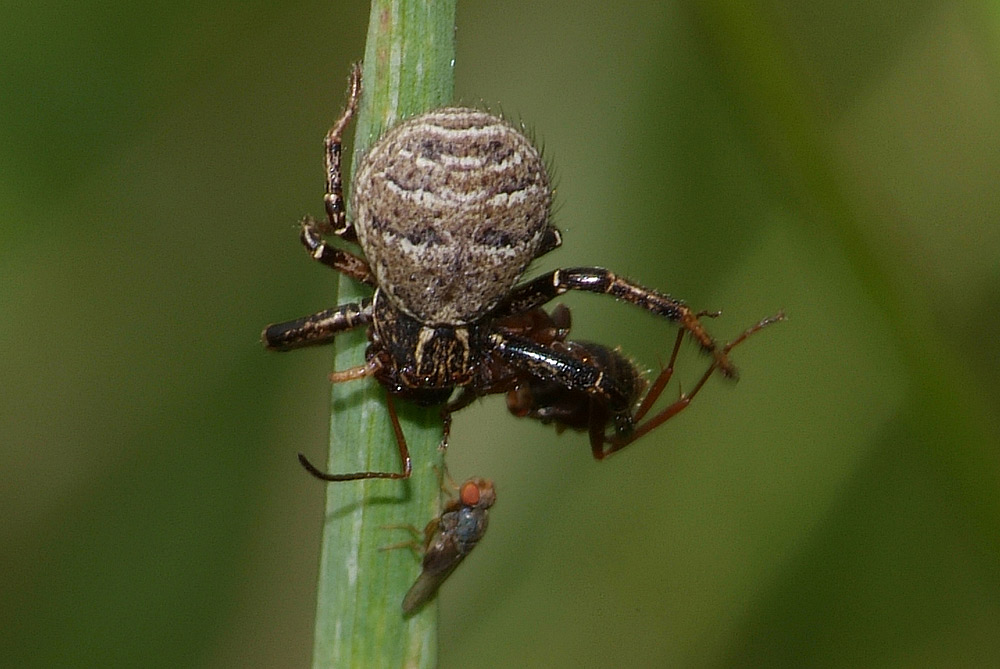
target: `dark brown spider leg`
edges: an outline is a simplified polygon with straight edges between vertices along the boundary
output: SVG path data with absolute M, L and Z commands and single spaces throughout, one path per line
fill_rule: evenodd
M 571 356 L 521 337 L 505 337 L 499 334 L 492 334 L 489 340 L 499 355 L 510 364 L 521 371 L 541 380 L 553 380 L 568 390 L 580 390 L 590 393 L 602 395 L 609 406 L 625 406 L 628 402 L 627 395 L 615 380 L 598 368 Z
M 322 229 L 319 223 L 307 216 L 302 222 L 300 240 L 312 257 L 321 263 L 364 284 L 375 287 L 375 279 L 366 261 L 357 255 L 330 245 L 322 237 Z
M 329 309 L 291 321 L 268 325 L 262 333 L 261 338 L 267 349 L 278 351 L 287 351 L 304 347 L 329 343 L 340 333 L 358 326 L 372 324 L 372 300 L 367 298 L 357 303 L 352 303 Z
M 555 227 L 550 225 L 544 231 L 542 239 L 534 257 L 538 258 L 561 246 L 562 242 L 561 232 Z
M 322 239 L 323 234 L 332 233 L 349 242 L 357 242 L 357 236 L 352 224 L 347 221 L 342 184 L 341 154 L 343 133 L 357 109 L 361 88 L 361 66 L 355 63 L 350 74 L 348 98 L 344 111 L 328 132 L 324 140 L 326 183 L 324 201 L 327 220 L 321 223 L 307 216 L 302 222 L 301 241 L 312 257 L 323 264 L 370 286 L 374 286 L 375 281 L 368 265 L 363 259 L 347 251 L 330 246 Z
M 444 405 L 441 410 L 442 428 L 443 428 L 442 437 L 439 447 L 442 451 L 448 448 L 452 423 L 452 414 L 470 405 L 477 399 L 478 395 L 467 388 L 463 388 L 459 396 L 454 400 Z
M 370 471 L 345 474 L 330 474 L 316 468 L 302 453 L 297 454 L 300 464 L 313 476 L 324 481 L 335 482 L 368 479 L 405 479 L 410 477 L 412 470 L 412 462 L 401 426 L 391 396 L 386 394 L 386 405 L 398 446 L 400 457 L 403 463 L 403 472 L 378 472 Z
M 357 240 L 356 230 L 347 220 L 342 188 L 341 149 L 343 133 L 358 107 L 361 91 L 361 66 L 356 62 L 352 68 L 349 79 L 348 98 L 345 109 L 326 135 L 324 143 L 325 151 L 326 187 L 324 200 L 327 218 L 328 231 L 352 243 Z
M 617 276 L 607 269 L 594 267 L 581 267 L 556 270 L 514 288 L 505 302 L 496 312 L 497 317 L 528 311 L 541 306 L 552 299 L 571 290 L 606 294 L 639 307 L 651 313 L 679 323 L 694 337 L 705 351 L 712 353 L 716 363 L 726 376 L 736 377 L 737 373 L 724 351 L 720 350 L 702 325 L 698 317 L 685 303 Z
M 468 388 L 462 388 L 462 392 L 454 399 L 441 407 L 441 425 L 442 429 L 441 438 L 441 444 L 437 447 L 444 451 L 448 450 L 448 441 L 451 437 L 451 417 L 456 411 L 460 411 L 474 402 L 479 399 L 479 395 Z M 457 489 L 459 486 L 453 486 Z
M 601 450 L 600 457 L 595 450 L 596 459 L 602 459 L 620 450 L 669 420 L 689 406 L 691 402 L 714 372 L 718 366 L 718 362 L 714 360 L 691 391 L 680 396 L 677 401 L 668 406 L 644 423 L 636 427 L 633 432 L 625 436 L 615 436 L 606 438 L 605 442 L 611 448 Z M 764 319 L 746 330 L 722 348 L 723 353 L 727 353 L 736 346 L 742 343 L 750 336 L 770 325 L 785 319 L 784 313 L 780 312 L 774 316 Z

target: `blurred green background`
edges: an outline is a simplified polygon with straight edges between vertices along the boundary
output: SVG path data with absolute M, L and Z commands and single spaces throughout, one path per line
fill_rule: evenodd
M 442 589 L 442 666 L 1000 666 L 1000 361 L 1000 4 L 924 1 L 688 2 L 464 2 L 459 5 L 457 89 L 461 102 L 490 105 L 529 123 L 556 169 L 563 247 L 534 268 L 599 264 L 725 315 L 709 324 L 721 339 L 784 307 L 790 320 L 738 348 L 739 384 L 713 379 L 691 410 L 606 463 L 592 461 L 585 438 L 510 417 L 497 397 L 458 415 L 448 458 L 453 475 L 495 478 L 499 499 L 485 543 Z M 329 350 L 267 356 L 257 341 L 262 325 L 331 306 L 334 278 L 298 247 L 295 224 L 304 213 L 322 214 L 321 139 L 341 107 L 348 64 L 361 56 L 368 8 L 364 2 L 205 2 L 124 4 L 94 1 L 6 6 L 0 33 L 0 496 L 0 664 L 5 666 L 294 667 L 309 664 L 323 491 L 295 462 L 298 449 L 322 462 L 327 426 Z M 576 337 L 620 344 L 650 369 L 668 352 L 673 331 L 631 308 L 590 296 L 571 296 Z M 677 375 L 689 387 L 706 363 L 691 353 Z

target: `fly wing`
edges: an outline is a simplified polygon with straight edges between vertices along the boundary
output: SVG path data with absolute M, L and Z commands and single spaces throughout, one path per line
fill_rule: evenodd
M 438 589 L 465 556 L 456 540 L 455 533 L 457 514 L 453 512 L 447 512 L 438 519 L 433 532 L 428 532 L 428 538 L 425 547 L 421 573 L 404 598 L 403 605 L 404 614 L 409 614 L 415 611 L 435 595 Z M 431 530 L 430 523 L 427 529 Z
M 448 564 L 442 563 L 436 571 L 423 570 L 404 598 L 402 605 L 404 615 L 410 615 L 420 608 L 435 595 L 438 589 L 460 562 L 464 555 L 457 555 L 455 559 Z

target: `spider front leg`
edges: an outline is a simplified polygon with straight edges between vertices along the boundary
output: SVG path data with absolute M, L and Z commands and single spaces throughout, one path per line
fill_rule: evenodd
M 690 309 L 684 302 L 617 276 L 607 269 L 594 267 L 581 267 L 556 270 L 514 288 L 505 302 L 496 312 L 498 317 L 528 311 L 539 307 L 558 296 L 572 290 L 606 294 L 639 307 L 653 314 L 677 322 L 695 338 L 703 349 L 713 355 L 716 365 L 727 376 L 736 378 L 737 372 L 724 351 L 719 350 L 715 342 L 702 325 L 697 314 Z
M 268 325 L 263 331 L 261 337 L 268 350 L 287 351 L 310 346 L 330 343 L 339 333 L 364 325 L 371 325 L 373 318 L 372 299 L 366 298 L 357 303 L 352 303 L 329 309 L 291 321 Z
M 328 132 L 324 142 L 325 152 L 326 186 L 324 200 L 327 217 L 326 230 L 350 242 L 357 241 L 357 236 L 353 226 L 347 220 L 342 188 L 342 173 L 341 164 L 342 136 L 348 124 L 356 111 L 360 100 L 362 71 L 360 63 L 354 63 L 349 78 L 348 99 L 343 112 Z
M 324 200 L 327 220 L 321 223 L 308 216 L 302 222 L 301 241 L 314 259 L 367 285 L 374 286 L 375 280 L 366 261 L 351 253 L 328 245 L 322 238 L 324 234 L 333 234 L 349 242 L 357 242 L 357 236 L 353 225 L 347 221 L 342 185 L 343 181 L 341 161 L 343 133 L 357 109 L 361 90 L 361 65 L 355 64 L 351 71 L 347 103 L 343 112 L 328 132 L 324 141 L 326 182 Z

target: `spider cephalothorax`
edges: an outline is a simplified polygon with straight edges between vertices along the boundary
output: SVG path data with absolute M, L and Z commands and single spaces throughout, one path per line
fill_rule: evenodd
M 275 351 L 331 342 L 340 332 L 364 325 L 371 339 L 364 365 L 330 374 L 335 383 L 373 375 L 391 393 L 424 404 L 446 403 L 457 388 L 463 392 L 444 409 L 446 421 L 450 412 L 485 394 L 510 392 L 518 388 L 587 395 L 614 414 L 618 435 L 606 438 L 612 453 L 629 441 L 626 414 L 632 411 L 636 389 L 601 348 L 586 349 L 565 341 L 566 332 L 540 308 L 557 296 L 571 290 L 607 294 L 679 324 L 713 359 L 711 368 L 736 376 L 725 347 L 718 347 L 693 311 L 682 302 L 595 267 L 559 269 L 522 283 L 521 276 L 532 261 L 560 245 L 562 236 L 549 220 L 552 196 L 548 173 L 538 151 L 519 129 L 502 119 L 479 110 L 455 107 L 436 110 L 404 120 L 377 140 L 359 162 L 352 183 L 352 220 L 347 219 L 342 193 L 341 136 L 356 109 L 361 90 L 360 68 L 352 70 L 347 107 L 326 137 L 326 221 L 304 220 L 301 241 L 316 260 L 374 288 L 373 297 L 292 321 L 268 326 L 262 335 L 266 346 Z M 339 475 L 322 474 L 300 457 L 310 471 L 328 480 L 407 477 L 411 468 L 404 438 L 399 440 L 404 472 L 363 472 Z M 325 243 L 324 233 L 361 245 L 363 257 Z

